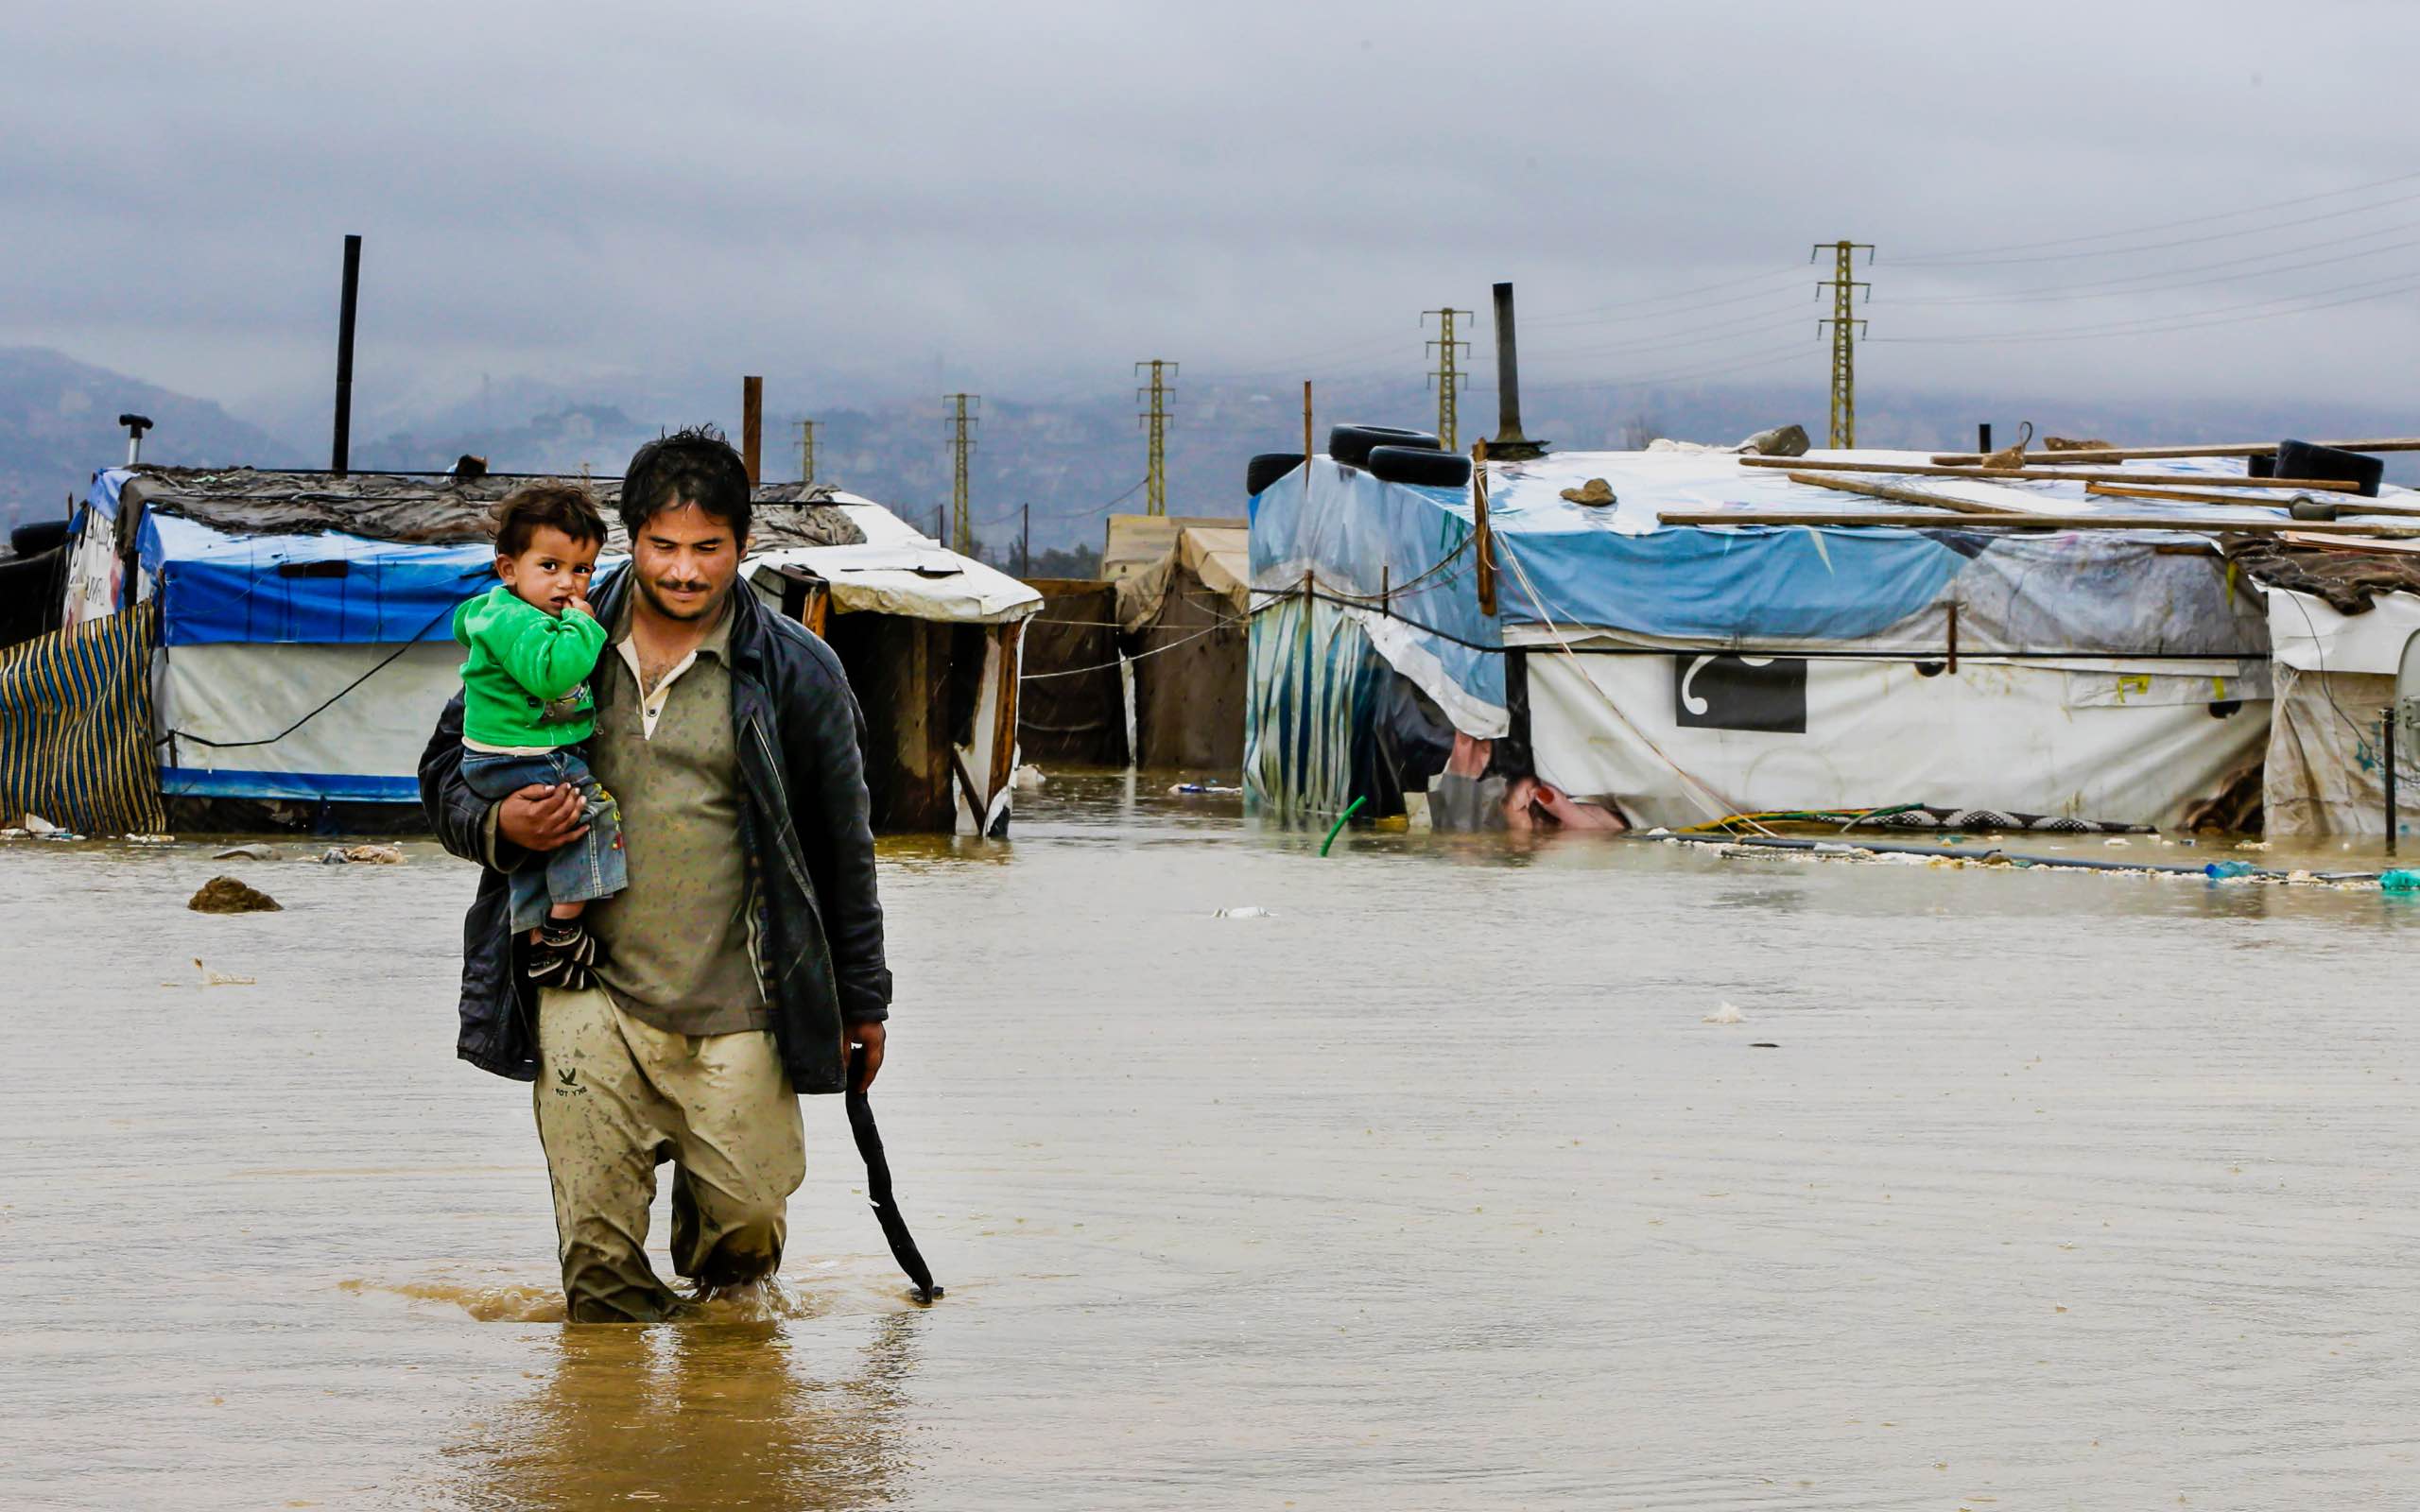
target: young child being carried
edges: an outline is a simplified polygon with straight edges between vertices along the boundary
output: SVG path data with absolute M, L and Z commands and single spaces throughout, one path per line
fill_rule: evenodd
M 593 986 L 598 946 L 579 919 L 586 902 L 620 892 L 628 879 L 616 801 L 594 778 L 580 747 L 594 733 L 594 699 L 587 682 L 609 638 L 586 600 L 596 558 L 607 536 L 603 517 L 587 492 L 575 485 L 547 483 L 518 488 L 498 505 L 495 567 L 499 584 L 456 610 L 453 634 L 470 652 L 460 670 L 464 686 L 462 777 L 481 797 L 500 800 L 529 785 L 574 785 L 583 792 L 586 834 L 510 875 L 511 927 L 530 937 L 527 974 L 536 986 L 583 989 Z

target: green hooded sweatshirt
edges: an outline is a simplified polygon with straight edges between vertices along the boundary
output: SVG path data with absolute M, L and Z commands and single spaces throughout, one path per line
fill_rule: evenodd
M 594 698 L 586 682 L 608 641 L 605 627 L 588 614 L 570 610 L 558 616 L 532 606 L 500 583 L 486 594 L 464 603 L 454 613 L 453 635 L 471 651 L 460 670 L 464 686 L 463 734 L 466 741 L 497 747 L 556 747 L 588 740 L 594 730 Z

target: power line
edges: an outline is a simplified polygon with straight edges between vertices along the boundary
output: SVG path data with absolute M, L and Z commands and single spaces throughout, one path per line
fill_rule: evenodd
M 1549 310 L 1542 318 L 1534 318 L 1527 323 L 1548 326 L 1574 323 L 1587 323 L 1586 318 L 1605 312 L 1625 310 L 1759 283 L 1770 283 L 1786 277 L 1794 280 L 1800 276 L 1801 268 L 1790 266 L 1735 279 L 1658 295 L 1645 296 L 1558 314 Z
M 1893 298 L 1890 302 L 1893 309 L 1906 305 L 1937 306 L 2051 302 L 2073 298 L 2115 298 L 2163 292 L 2293 272 L 2420 247 L 2420 240 L 2411 240 L 2335 256 L 2213 278 L 2162 283 L 2177 274 L 2233 267 L 2324 247 L 2330 247 L 2420 228 L 2420 222 L 2407 222 L 2347 237 L 2339 237 L 2219 262 L 2072 285 L 2048 285 L 1994 295 Z M 2140 288 L 2122 288 L 2128 284 L 2142 284 Z
M 1876 338 L 1896 344 L 1965 344 L 1984 341 L 2004 343 L 2066 339 L 2089 339 L 2109 335 L 2141 335 L 2249 321 L 2335 307 L 2387 297 L 2420 288 L 2420 277 L 2407 271 L 2384 278 L 2174 317 L 2147 317 L 2139 319 L 2042 330 L 1972 334 L 1945 336 L 1910 336 Z M 2359 290 L 2376 291 L 2305 306 L 2298 301 Z M 2290 306 L 2262 314 L 2238 313 L 2257 311 L 2277 303 Z
M 1642 378 L 1613 381 L 1579 381 L 1523 384 L 1524 390 L 1563 392 L 1615 391 L 1662 387 L 1804 361 L 1807 348 L 1801 343 L 1762 355 Z
M 2293 217 L 2268 225 L 2244 228 L 2129 247 L 2014 256 L 1981 256 L 1963 254 L 1941 254 L 1894 260 L 1894 266 L 1981 266 L 2129 255 L 2253 235 L 2362 214 L 2420 199 L 2420 192 L 2311 215 Z M 2134 232 L 2108 233 L 2109 238 L 2135 235 L 2256 212 L 2236 212 L 2227 215 L 2202 217 L 2138 229 Z M 2282 208 L 2355 191 L 2342 191 L 2257 207 L 2261 211 Z M 2050 242 L 2002 249 L 1982 249 L 1986 251 L 2016 251 L 2024 246 L 2057 246 L 2068 243 Z M 2419 173 L 2382 182 L 2397 182 L 2420 177 Z M 2107 238 L 2075 238 L 2076 242 Z

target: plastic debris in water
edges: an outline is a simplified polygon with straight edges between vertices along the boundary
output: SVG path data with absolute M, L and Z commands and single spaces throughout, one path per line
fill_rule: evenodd
M 241 976 L 224 973 L 206 967 L 201 959 L 193 957 L 193 964 L 200 974 L 200 986 L 207 987 L 241 986 L 256 985 L 256 978 L 250 976 Z
M 1276 917 L 1273 911 L 1263 907 L 1253 906 L 1222 908 L 1217 911 L 1216 917 L 1223 919 L 1253 919 Z
M 2420 873 L 2410 869 L 2398 868 L 2386 871 L 2379 878 L 2379 887 L 2383 892 L 2402 894 L 2420 892 Z
M 1737 1006 L 1726 1001 L 1703 1018 L 1703 1022 L 1717 1024 L 1736 1024 L 1743 1022 L 1743 1016 Z
M 2206 864 L 2203 869 L 2204 876 L 2212 880 L 2231 880 L 2254 874 L 2258 869 L 2250 863 L 2238 860 L 2226 860 Z

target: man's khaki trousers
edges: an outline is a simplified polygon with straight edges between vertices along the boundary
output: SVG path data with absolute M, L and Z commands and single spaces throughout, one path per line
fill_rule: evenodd
M 786 1200 L 804 1179 L 802 1114 L 769 1030 L 697 1037 L 663 1032 L 622 1011 L 602 990 L 541 992 L 535 1114 L 551 1177 L 565 1297 L 573 1321 L 650 1321 L 666 1315 L 679 1299 L 654 1274 L 644 1252 L 659 1160 L 675 1162 L 671 1250 L 677 1273 L 707 1286 L 737 1284 L 770 1275 L 779 1265 L 786 1234 Z

